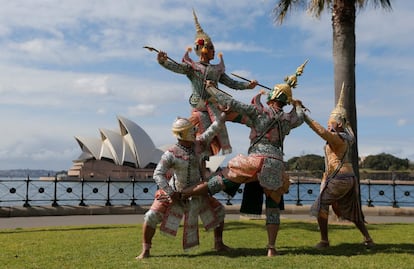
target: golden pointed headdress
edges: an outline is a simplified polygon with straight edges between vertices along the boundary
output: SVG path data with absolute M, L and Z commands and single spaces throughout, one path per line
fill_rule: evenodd
M 344 84 L 343 82 L 339 98 L 335 107 L 332 111 L 329 117 L 335 119 L 336 122 L 341 123 L 344 125 L 346 124 L 346 110 L 344 104 Z
M 198 21 L 198 19 L 194 10 L 193 8 L 193 14 L 195 25 L 196 30 L 195 43 L 194 49 L 195 53 L 199 56 L 203 53 L 207 53 L 209 49 L 213 48 L 214 50 L 214 46 L 209 35 L 205 33 Z
M 342 124 L 342 126 L 345 132 L 349 135 L 349 139 L 348 139 L 352 144 L 355 140 L 355 136 L 352 128 L 350 124 L 347 119 L 345 105 L 345 97 L 344 84 L 343 82 L 339 98 L 335 107 L 332 111 L 330 115 L 330 120 L 333 120 L 339 124 Z
M 307 59 L 305 62 L 296 69 L 296 73 L 292 75 L 288 76 L 284 79 L 285 83 L 283 84 L 276 84 L 273 89 L 269 93 L 268 97 L 268 101 L 275 100 L 279 101 L 285 104 L 290 104 L 293 99 L 292 92 L 292 88 L 296 88 L 297 84 L 297 77 L 301 76 L 306 65 L 308 61 Z

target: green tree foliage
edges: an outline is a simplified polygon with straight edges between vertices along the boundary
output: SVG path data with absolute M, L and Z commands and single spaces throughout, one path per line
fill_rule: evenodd
M 289 172 L 290 171 L 323 171 L 324 169 L 324 157 L 318 155 L 312 154 L 302 156 L 298 157 L 294 157 L 290 159 L 287 162 Z
M 361 168 L 371 169 L 376 170 L 386 170 L 390 171 L 403 170 L 409 169 L 410 165 L 408 159 L 401 159 L 389 154 L 383 153 L 376 155 L 370 155 L 365 158 L 362 162 L 361 164 Z

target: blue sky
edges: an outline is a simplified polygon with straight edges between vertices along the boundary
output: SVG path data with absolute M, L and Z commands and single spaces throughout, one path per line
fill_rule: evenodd
M 159 1 L 129 0 L 64 0 L 60 1 L 44 0 L 0 0 L 0 127 L 0 169 L 24 168 L 66 170 L 82 152 L 73 136 L 99 137 L 99 128 L 118 129 L 116 116 L 121 115 L 134 121 L 150 135 L 157 147 L 174 143 L 169 127 L 176 116 L 188 116 L 190 112 L 188 101 L 190 86 L 186 77 L 164 70 L 156 61 L 156 54 L 141 47 L 147 45 L 166 51 L 170 57 L 179 61 L 187 48 L 193 44 L 195 31 L 191 8 L 196 10 L 201 25 L 213 40 L 217 52 L 223 53 L 227 74 L 233 72 L 272 88 L 306 59 L 310 60 L 293 94 L 311 110 L 311 117 L 325 125 L 334 103 L 333 81 L 331 13 L 326 12 L 317 20 L 301 10 L 293 10 L 283 25 L 274 25 L 271 10 L 276 1 L 252 1 L 243 0 L 213 1 L 163 0 Z M 393 1 L 393 12 L 370 8 L 358 12 L 356 21 L 357 55 L 356 73 L 359 153 L 363 156 L 385 152 L 401 158 L 414 160 L 413 101 L 414 46 L 413 1 Z M 305 125 L 291 131 L 285 142 L 285 159 L 306 154 L 323 155 L 323 141 Z M 247 152 L 249 128 L 242 125 L 227 123 L 234 154 Z M 260 89 L 236 92 L 223 86 L 224 90 L 243 102 L 248 102 Z

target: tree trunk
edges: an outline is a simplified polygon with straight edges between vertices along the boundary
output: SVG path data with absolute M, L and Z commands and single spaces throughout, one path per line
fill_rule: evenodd
M 352 128 L 355 135 L 355 142 L 350 153 L 352 164 L 359 182 L 359 165 L 357 131 L 357 116 L 355 94 L 355 50 L 356 46 L 355 31 L 355 1 L 349 0 L 334 0 L 332 15 L 333 41 L 334 78 L 335 96 L 335 104 L 337 103 L 343 83 L 344 83 L 345 103 L 344 105 L 347 112 L 347 118 Z

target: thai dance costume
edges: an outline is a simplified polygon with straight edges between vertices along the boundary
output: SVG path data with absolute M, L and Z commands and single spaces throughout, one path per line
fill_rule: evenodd
M 183 217 L 184 217 L 184 225 L 183 246 L 184 250 L 188 250 L 193 247 L 199 245 L 198 218 L 200 217 L 206 230 L 210 230 L 215 228 L 223 222 L 225 213 L 223 205 L 216 199 L 207 195 L 203 196 L 195 196 L 190 199 L 175 201 L 168 199 L 175 192 L 181 192 L 184 188 L 198 184 L 203 180 L 202 167 L 204 149 L 212 138 L 220 129 L 223 124 L 215 121 L 210 126 L 203 134 L 197 137 L 192 147 L 188 148 L 183 146 L 178 143 L 167 150 L 162 156 L 160 161 L 155 169 L 153 177 L 159 188 L 154 201 L 150 209 L 145 215 L 145 220 L 149 226 L 156 228 L 157 224 L 161 223 L 160 230 L 163 234 L 175 236 Z M 179 131 L 174 134 L 178 134 L 189 127 L 195 129 L 191 123 L 186 119 L 180 119 L 175 122 L 181 124 Z
M 230 88 L 237 90 L 249 89 L 249 83 L 237 81 L 230 78 L 225 72 L 225 65 L 221 54 L 218 55 L 220 60 L 218 64 L 213 64 L 193 61 L 189 55 L 188 50 L 182 58 L 182 63 L 178 63 L 173 61 L 166 61 L 160 64 L 167 69 L 176 73 L 185 74 L 191 83 L 192 91 L 189 101 L 192 108 L 192 112 L 190 120 L 194 125 L 198 127 L 198 133 L 203 133 L 218 116 L 221 112 L 214 103 L 211 102 L 211 96 L 205 89 L 206 81 L 212 81 L 216 86 L 220 83 Z M 221 131 L 212 141 L 210 147 L 210 155 L 217 155 L 221 149 L 223 154 L 228 154 L 232 151 L 226 127 L 224 125 Z M 208 35 L 202 29 L 194 12 L 193 11 L 196 26 L 195 53 L 199 56 L 202 50 L 214 49 L 213 43 Z
M 301 105 L 294 106 L 290 112 L 286 113 L 281 109 L 277 112 L 271 107 L 264 107 L 260 100 L 261 94 L 256 95 L 252 100 L 251 104 L 246 104 L 230 98 L 211 87 L 207 89 L 217 95 L 217 102 L 229 108 L 228 116 L 233 116 L 232 121 L 246 125 L 251 129 L 249 137 L 250 141 L 250 145 L 247 156 L 240 154 L 229 161 L 226 173 L 219 173 L 209 179 L 208 184 L 209 193 L 213 194 L 223 190 L 230 195 L 233 196 L 238 189 L 240 184 L 258 181 L 266 194 L 267 223 L 279 223 L 279 209 L 278 205 L 282 196 L 289 188 L 289 178 L 285 171 L 283 159 L 283 143 L 285 136 L 289 134 L 291 129 L 298 127 L 303 123 L 304 109 Z M 283 102 L 285 104 L 289 104 L 292 100 L 291 87 L 296 87 L 296 77 L 300 72 L 290 77 L 286 84 L 279 84 L 269 93 L 268 100 Z M 250 202 L 255 204 L 254 197 Z
M 333 132 L 326 129 L 307 115 L 305 117 L 305 121 L 316 134 L 327 142 L 324 148 L 325 154 L 325 172 L 321 184 L 321 190 L 319 196 L 311 208 L 311 214 L 318 217 L 328 218 L 329 210 L 329 206 L 332 205 L 332 208 L 337 216 L 353 222 L 364 222 L 364 216 L 362 212 L 359 197 L 359 186 L 351 163 L 350 163 L 348 154 L 351 146 L 354 143 L 355 139 L 352 129 L 347 124 L 345 118 L 346 111 L 343 107 L 344 96 L 342 89 L 336 108 L 332 111 L 331 116 L 336 122 L 340 122 L 345 125 L 344 132 Z

